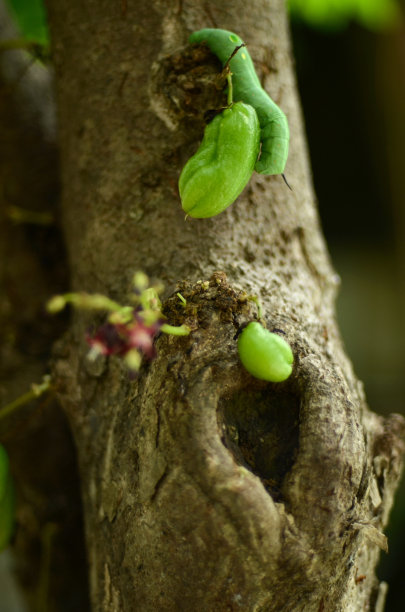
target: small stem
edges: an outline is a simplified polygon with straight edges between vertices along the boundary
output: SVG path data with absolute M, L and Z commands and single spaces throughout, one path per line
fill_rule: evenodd
M 173 326 L 168 324 L 163 324 L 160 329 L 163 332 L 168 334 L 180 336 L 184 336 L 189 335 L 191 329 L 186 325 L 177 326 Z
M 36 225 L 46 226 L 50 225 L 54 223 L 54 218 L 52 214 L 45 212 L 38 212 L 30 211 L 26 209 L 12 205 L 10 205 L 6 210 L 7 216 L 12 220 L 17 223 L 24 223 Z
M 230 61 L 241 48 L 247 45 L 244 43 L 236 47 L 229 58 L 225 64 L 223 68 L 223 72 L 226 76 L 228 83 L 228 93 L 227 102 L 229 108 L 233 103 L 233 92 L 232 77 L 232 73 L 230 67 Z
M 186 300 L 182 295 L 181 293 L 177 292 L 177 294 L 176 294 L 182 303 L 183 306 L 185 307 L 187 305 L 187 301 Z
M 42 549 L 39 572 L 39 583 L 37 589 L 37 610 L 40 612 L 46 612 L 49 608 L 49 588 L 51 573 L 51 567 L 52 553 L 54 550 L 54 540 L 58 530 L 58 524 L 50 522 L 46 524 L 41 533 L 41 541 Z
M 228 59 L 223 68 L 223 70 L 229 69 L 229 64 L 232 59 L 238 51 L 242 48 L 246 46 L 245 42 L 244 44 L 243 42 L 242 44 L 236 47 L 235 48 L 231 55 Z
M 232 105 L 233 101 L 233 89 L 231 72 L 229 70 L 226 76 L 228 83 L 228 88 L 227 103 L 229 107 Z
M 264 320 L 262 318 L 263 311 L 262 313 L 262 307 L 258 297 L 254 295 L 250 295 L 249 297 L 248 295 L 248 299 L 256 304 L 258 315 L 259 322 L 260 321 Z
M 120 312 L 128 308 L 101 294 L 73 293 L 67 293 L 62 295 L 56 295 L 47 302 L 47 310 L 53 314 L 63 309 L 69 303 L 79 308 L 93 310 L 105 310 L 111 312 Z
M 0 413 L 0 420 L 6 417 L 19 408 L 30 401 L 39 397 L 44 393 L 50 389 L 51 383 L 51 377 L 47 375 L 43 377 L 43 382 L 39 384 L 34 384 L 31 386 L 31 390 L 20 396 L 13 401 L 1 408 Z

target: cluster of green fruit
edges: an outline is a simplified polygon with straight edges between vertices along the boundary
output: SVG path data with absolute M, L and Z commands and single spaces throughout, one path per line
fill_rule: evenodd
M 222 62 L 228 78 L 228 107 L 219 112 L 206 127 L 203 140 L 197 152 L 185 165 L 179 179 L 179 188 L 183 210 L 190 216 L 196 218 L 207 218 L 219 214 L 235 201 L 246 185 L 254 170 L 264 175 L 283 174 L 288 155 L 289 141 L 289 129 L 286 116 L 262 88 L 251 58 L 243 41 L 234 33 L 220 29 L 203 29 L 192 34 L 189 39 L 191 43 L 206 43 L 210 49 Z

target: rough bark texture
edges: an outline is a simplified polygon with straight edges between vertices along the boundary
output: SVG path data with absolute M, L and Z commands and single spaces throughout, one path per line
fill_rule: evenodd
M 108 0 L 48 0 L 56 78 L 63 191 L 63 219 L 74 289 L 103 292 L 124 301 L 135 269 L 164 281 L 169 297 L 178 283 L 188 307 L 171 296 L 164 307 L 171 323 L 186 321 L 194 328 L 189 338 L 158 338 L 158 359 L 143 367 L 137 380 L 130 380 L 121 363 L 113 359 L 90 367 L 82 336 L 92 317 L 76 316 L 63 350 L 55 357 L 55 377 L 77 444 L 85 513 L 91 596 L 94 610 L 182 610 L 353 611 L 382 609 L 384 587 L 380 587 L 374 573 L 383 539 L 378 534 L 386 524 L 401 466 L 403 422 L 397 415 L 385 420 L 368 411 L 362 389 L 343 350 L 333 313 L 338 280 L 331 267 L 319 227 L 292 65 L 285 7 L 281 1 L 184 2 L 113 3 Z M 176 188 L 179 172 L 201 137 L 203 111 L 215 105 L 216 92 L 206 93 L 216 60 L 186 45 L 189 31 L 207 26 L 236 30 L 246 41 L 266 88 L 287 113 L 292 134 L 287 176 L 294 192 L 289 191 L 280 178 L 255 175 L 237 203 L 215 219 L 185 221 Z M 239 325 L 256 316 L 246 294 L 256 294 L 262 302 L 268 327 L 282 329 L 295 350 L 293 377 L 279 386 L 256 381 L 241 369 L 234 338 Z

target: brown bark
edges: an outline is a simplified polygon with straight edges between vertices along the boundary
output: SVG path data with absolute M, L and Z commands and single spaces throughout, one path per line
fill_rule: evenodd
M 318 222 L 293 71 L 285 6 L 280 1 L 244 3 L 237 1 L 209 5 L 202 2 L 152 3 L 48 0 L 55 66 L 63 190 L 63 221 L 75 290 L 101 291 L 124 302 L 133 272 L 138 269 L 165 282 L 168 297 L 179 283 L 188 306 L 184 309 L 173 296 L 164 307 L 171 323 L 187 320 L 194 328 L 189 338 L 158 338 L 158 359 L 143 367 L 139 378 L 130 381 L 123 365 L 112 358 L 95 369 L 87 363 L 83 334 L 92 317 L 77 315 L 63 353 L 56 357 L 55 376 L 77 445 L 84 503 L 91 594 L 94 610 L 207 610 L 330 611 L 382 609 L 382 592 L 374 573 L 382 537 L 401 467 L 403 420 L 395 415 L 385 420 L 368 411 L 362 389 L 343 350 L 335 320 L 334 303 L 338 280 L 330 264 Z M 215 94 L 205 94 L 209 71 L 194 70 L 202 58 L 187 45 L 187 33 L 206 25 L 234 30 L 246 40 L 266 88 L 287 113 L 292 135 L 287 175 L 294 191 L 290 192 L 279 177 L 254 176 L 240 199 L 225 212 L 214 219 L 184 221 L 176 186 L 180 169 L 201 138 L 201 115 Z M 292 378 L 277 386 L 253 380 L 239 365 L 234 337 L 239 325 L 255 316 L 245 296 L 255 293 L 262 302 L 268 327 L 282 329 L 294 348 L 295 364 Z

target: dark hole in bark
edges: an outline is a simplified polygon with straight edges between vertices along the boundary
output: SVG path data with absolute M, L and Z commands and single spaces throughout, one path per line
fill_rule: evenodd
M 290 389 L 283 388 L 272 388 L 268 387 L 261 390 L 240 390 L 229 398 L 223 398 L 220 404 L 219 416 L 223 443 L 232 453 L 236 461 L 249 469 L 261 479 L 267 491 L 279 502 L 282 498 L 282 484 L 284 479 L 294 462 L 298 447 L 299 425 L 299 411 L 300 401 L 298 396 Z
M 201 139 L 203 129 L 205 125 L 204 114 L 208 109 L 220 109 L 227 105 L 227 100 L 225 92 L 226 84 L 226 78 L 221 75 L 222 68 L 221 63 L 210 51 L 205 45 L 195 47 L 187 44 L 181 52 L 177 52 L 161 59 L 157 71 L 151 75 L 152 91 L 158 96 L 164 96 L 165 103 L 170 114 L 186 122 L 187 130 L 190 140 Z

